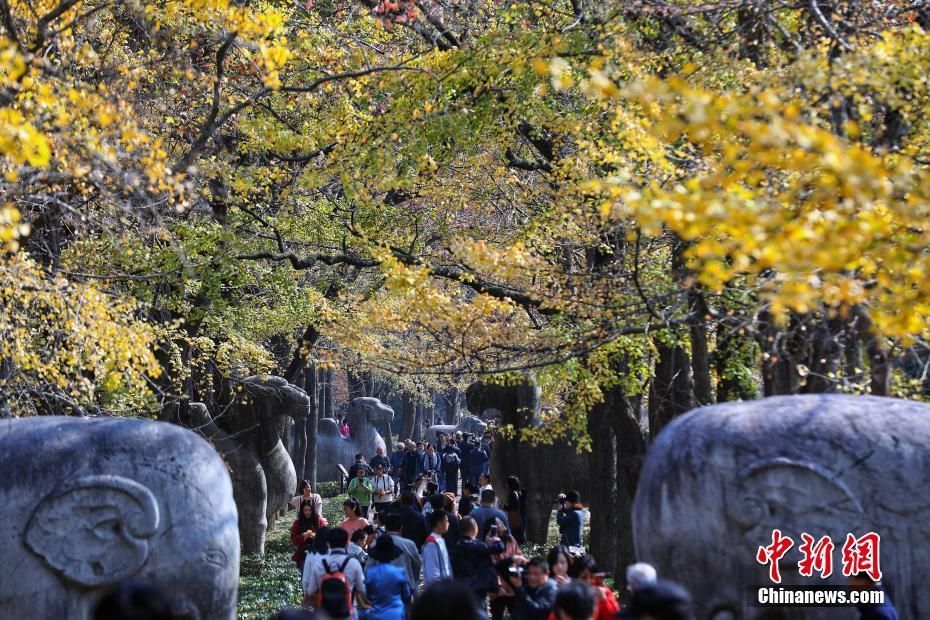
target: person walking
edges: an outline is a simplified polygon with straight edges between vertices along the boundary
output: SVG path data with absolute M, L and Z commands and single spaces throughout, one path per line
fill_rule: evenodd
M 444 536 L 449 527 L 449 519 L 447 514 L 443 509 L 438 509 L 429 514 L 428 522 L 431 532 L 424 543 L 422 552 L 424 584 L 428 586 L 434 582 L 452 578 L 452 568 Z
M 401 484 L 401 477 L 405 453 L 405 447 L 403 443 L 399 442 L 395 444 L 395 445 L 390 456 L 390 468 L 388 472 L 397 487 Z
M 525 493 L 517 476 L 509 476 L 506 482 L 507 490 L 507 495 L 504 504 L 504 510 L 507 516 L 511 531 L 517 542 L 521 545 L 525 543 Z
M 400 512 L 403 522 L 403 536 L 415 543 L 417 549 L 420 549 L 425 541 L 428 531 L 425 519 L 418 505 L 415 494 L 411 491 L 404 491 L 401 495 L 401 502 L 402 506 Z
M 506 513 L 495 507 L 496 497 L 495 492 L 491 489 L 485 489 L 480 496 L 480 506 L 472 512 L 470 516 L 478 523 L 480 535 L 483 537 L 487 535 L 489 526 L 494 523 L 494 519 L 499 519 L 509 531 L 510 527 Z
M 366 527 L 369 523 L 362 515 L 361 507 L 355 498 L 350 498 L 343 502 L 343 511 L 345 518 L 339 527 L 343 530 L 350 536 L 355 531 Z
M 479 444 L 471 451 L 469 462 L 470 471 L 470 477 L 472 481 L 477 481 L 480 488 L 481 484 L 479 479 L 482 473 L 488 473 L 488 469 L 489 457 L 488 453 L 484 447 Z
M 296 549 L 292 557 L 302 576 L 307 552 L 312 545 L 317 532 L 321 527 L 327 525 L 326 520 L 316 512 L 312 501 L 305 501 L 300 507 L 300 511 L 290 530 L 290 539 Z
M 359 467 L 356 471 L 356 477 L 351 480 L 347 489 L 347 495 L 357 501 L 361 509 L 361 515 L 367 519 L 369 515 L 368 513 L 372 498 L 373 488 L 371 481 L 367 476 L 366 469 Z
M 315 513 L 322 516 L 322 499 L 319 494 L 313 493 L 311 484 L 309 480 L 302 480 L 297 494 L 290 500 L 290 504 L 299 510 L 301 505 L 307 501 L 313 502 Z
M 394 536 L 394 547 L 401 551 L 401 555 L 391 560 L 392 564 L 403 569 L 412 593 L 416 592 L 420 576 L 422 561 L 418 548 L 412 541 L 402 536 L 401 532 L 403 524 L 401 515 L 396 512 L 388 512 L 385 517 L 385 525 L 386 535 Z M 374 563 L 370 557 L 367 566 L 371 567 Z
M 329 553 L 320 559 L 319 564 L 315 564 L 306 584 L 305 591 L 309 592 L 316 608 L 324 611 L 334 620 L 353 619 L 357 618 L 357 611 L 353 603 L 354 596 L 364 597 L 366 593 L 363 568 L 358 561 L 347 554 L 347 546 L 350 538 L 344 529 L 334 528 L 329 533 Z
M 373 502 L 376 512 L 381 513 L 386 512 L 394 499 L 395 483 L 385 472 L 385 467 L 379 464 L 375 466 L 375 476 L 371 481 Z
M 454 442 L 450 441 L 445 444 L 440 453 L 441 463 L 440 467 L 442 472 L 441 489 L 444 492 L 448 491 L 457 495 L 458 491 L 459 471 L 461 463 L 460 451 Z
M 412 599 L 413 592 L 410 587 L 405 571 L 393 563 L 402 556 L 403 552 L 395 546 L 395 539 L 388 533 L 378 538 L 374 546 L 368 554 L 372 562 L 367 571 L 365 578 L 365 587 L 371 606 L 368 617 L 379 620 L 405 620 L 407 607 Z
M 438 484 L 441 460 L 439 455 L 435 450 L 432 444 L 431 444 L 426 448 L 424 462 L 425 460 L 425 472 L 431 472 L 436 475 L 437 488 L 438 490 Z
M 380 464 L 386 473 L 389 470 L 391 465 L 389 458 L 384 453 L 384 448 L 379 445 L 376 449 L 376 455 L 371 458 L 368 463 L 373 470 L 377 468 Z
M 417 454 L 416 445 L 411 440 L 407 440 L 404 453 L 403 452 L 402 468 L 400 476 L 403 487 L 405 489 L 412 485 L 422 471 L 422 466 L 419 455 Z
M 498 576 L 492 561 L 492 555 L 504 552 L 505 546 L 499 538 L 490 535 L 485 541 L 478 540 L 478 524 L 472 517 L 463 517 L 461 521 L 461 532 L 462 536 L 452 553 L 451 560 L 454 578 L 462 581 L 475 593 L 481 607 L 485 606 L 488 593 L 498 589 Z

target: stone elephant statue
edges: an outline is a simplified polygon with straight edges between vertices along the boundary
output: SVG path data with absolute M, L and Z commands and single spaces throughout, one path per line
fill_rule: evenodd
M 487 424 L 478 417 L 473 415 L 465 415 L 458 424 L 454 425 L 443 424 L 430 426 L 427 430 L 425 436 L 427 441 L 435 442 L 439 432 L 444 432 L 451 437 L 455 432 L 470 433 L 481 437 L 487 429 Z
M 91 618 L 99 597 L 114 584 L 129 578 L 153 581 L 170 599 L 175 617 L 206 619 L 235 619 L 239 573 L 239 542 L 236 511 L 228 469 L 213 448 L 197 434 L 174 424 L 134 419 L 49 417 L 0 420 L 0 564 L 0 616 L 7 618 Z
M 346 418 L 352 434 L 347 438 L 340 435 L 336 421 L 331 418 L 323 418 L 319 420 L 316 451 L 318 479 L 322 481 L 332 481 L 340 479 L 337 464 L 347 465 L 355 461 L 355 455 L 362 452 L 368 460 L 375 454 L 378 447 L 386 450 L 385 441 L 377 429 L 376 424 L 384 424 L 388 431 L 394 415 L 393 409 L 374 397 L 356 397 L 350 403 L 346 412 Z
M 582 493 L 582 501 L 594 491 L 589 454 L 579 452 L 562 440 L 549 445 L 532 446 L 515 438 L 511 439 L 498 436 L 495 440 L 491 456 L 490 468 L 492 484 L 498 496 L 504 497 L 506 493 L 506 477 L 517 474 L 526 489 L 526 508 L 527 512 L 526 535 L 528 540 L 541 544 L 546 543 L 549 524 L 554 506 L 553 502 L 559 493 L 574 489 Z M 474 382 L 466 389 L 466 400 L 469 411 L 479 416 L 490 409 L 499 412 L 502 425 L 512 425 L 516 429 L 540 425 L 540 389 L 529 376 L 521 383 L 513 385 L 502 385 Z
M 647 455 L 634 502 L 633 521 L 637 557 L 684 584 L 694 595 L 698 620 L 730 618 L 752 620 L 767 612 L 766 618 L 829 619 L 858 618 L 855 608 L 792 608 L 791 615 L 770 615 L 776 610 L 751 607 L 747 594 L 750 586 L 771 585 L 767 567 L 755 561 L 758 548 L 770 544 L 775 527 L 795 543 L 779 564 L 783 585 L 845 585 L 841 550 L 849 532 L 858 537 L 873 531 L 881 536 L 880 559 L 883 581 L 903 620 L 925 617 L 930 605 L 930 592 L 924 582 L 930 567 L 930 498 L 930 404 L 878 397 L 823 394 L 773 397 L 760 400 L 720 404 L 694 410 L 673 421 L 659 435 Z M 799 575 L 801 532 L 819 539 L 826 534 L 835 543 L 833 576 L 823 581 L 817 573 L 807 579 Z
M 293 463 L 281 439 L 288 418 L 300 419 L 309 416 L 311 400 L 305 392 L 280 377 L 273 376 L 263 379 L 254 375 L 241 381 L 242 389 L 235 400 L 220 414 L 213 417 L 203 404 L 191 403 L 181 421 L 210 440 L 229 466 L 232 478 L 234 494 L 239 513 L 239 529 L 243 554 L 263 554 L 266 531 L 273 523 L 279 510 L 286 507 L 297 486 L 297 477 Z

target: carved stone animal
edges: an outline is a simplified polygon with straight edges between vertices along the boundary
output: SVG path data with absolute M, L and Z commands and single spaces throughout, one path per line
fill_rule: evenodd
M 379 399 L 371 397 L 357 397 L 351 401 L 347 409 L 346 418 L 352 434 L 347 438 L 340 435 L 336 421 L 331 418 L 323 418 L 319 420 L 316 451 L 318 479 L 322 481 L 332 481 L 340 479 L 337 464 L 347 465 L 354 462 L 356 453 L 363 453 L 368 460 L 375 454 L 378 447 L 385 449 L 385 442 L 375 425 L 384 424 L 386 428 L 393 419 L 394 413 L 392 408 L 382 403 Z
M 438 432 L 444 432 L 451 437 L 456 432 L 469 433 L 482 436 L 487 428 L 487 424 L 478 417 L 473 415 L 465 415 L 457 425 L 448 425 L 444 424 L 438 425 L 433 425 L 428 428 L 425 436 L 427 441 L 435 442 Z
M 0 420 L 0 567 L 0 616 L 7 618 L 91 618 L 100 595 L 115 584 L 129 578 L 150 580 L 169 597 L 174 618 L 235 619 L 239 570 L 239 543 L 236 512 L 228 469 L 213 448 L 197 434 L 174 424 L 133 419 L 49 417 Z
M 768 568 L 755 560 L 759 548 L 770 544 L 776 528 L 795 543 L 779 564 L 783 584 L 844 585 L 841 550 L 849 532 L 858 537 L 873 531 L 881 536 L 879 561 L 884 583 L 902 620 L 925 618 L 930 605 L 930 592 L 924 582 L 930 567 L 930 485 L 930 405 L 897 399 L 832 394 L 783 396 L 703 407 L 679 417 L 661 432 L 648 453 L 637 489 L 633 517 L 637 559 L 655 564 L 660 574 L 673 576 L 694 594 L 698 619 L 737 618 L 754 620 L 765 610 L 749 606 L 748 587 L 769 584 Z M 827 579 L 801 577 L 798 568 L 802 532 L 819 539 L 829 535 L 835 545 L 833 575 Z M 854 608 L 792 608 L 791 619 L 851 619 L 859 617 Z
M 559 493 L 574 489 L 581 492 L 582 498 L 589 497 L 596 487 L 591 471 L 589 454 L 580 454 L 571 446 L 562 441 L 549 445 L 532 446 L 515 438 L 510 439 L 497 436 L 491 455 L 490 470 L 493 488 L 499 497 L 504 497 L 507 491 L 505 482 L 508 476 L 517 475 L 525 487 L 527 516 L 526 535 L 528 540 L 542 544 L 546 542 L 554 500 Z M 470 385 L 466 391 L 468 410 L 481 417 L 485 411 L 493 409 L 500 413 L 501 424 L 511 424 L 516 430 L 541 425 L 540 412 L 541 389 L 529 378 L 517 385 L 500 385 L 477 382 Z
M 265 533 L 273 523 L 279 510 L 286 507 L 297 486 L 297 477 L 293 463 L 280 438 L 288 418 L 300 419 L 309 415 L 311 400 L 306 393 L 280 377 L 271 376 L 266 379 L 253 376 L 241 381 L 242 390 L 235 401 L 221 414 L 212 417 L 204 405 L 195 403 L 188 407 L 188 419 L 181 419 L 184 424 L 198 431 L 211 441 L 229 465 L 237 507 L 240 515 L 239 528 L 243 554 L 263 554 Z

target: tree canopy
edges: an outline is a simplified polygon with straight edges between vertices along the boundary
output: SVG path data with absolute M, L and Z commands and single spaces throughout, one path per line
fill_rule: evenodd
M 839 390 L 919 395 L 927 357 L 923 345 L 930 305 L 927 210 L 930 205 L 929 9 L 920 1 L 765 3 L 748 1 L 527 2 L 410 0 L 223 1 L 0 0 L 0 250 L 4 251 L 0 290 L 0 405 L 18 415 L 77 407 L 134 415 L 208 394 L 227 378 L 278 371 L 307 356 L 391 376 L 408 386 L 456 384 L 478 375 L 534 372 L 558 408 L 549 429 L 584 438 L 586 413 L 611 389 L 645 395 L 656 408 L 685 376 L 683 406 L 768 393 Z M 303 336 L 310 326 L 324 337 L 311 351 Z

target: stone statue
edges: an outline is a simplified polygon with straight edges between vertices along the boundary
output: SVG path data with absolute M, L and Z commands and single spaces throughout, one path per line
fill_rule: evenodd
M 99 597 L 109 588 L 127 577 L 152 581 L 170 597 L 176 617 L 235 619 L 239 570 L 239 545 L 236 510 L 226 466 L 211 446 L 193 432 L 169 423 L 116 418 L 49 417 L 0 420 L 0 567 L 0 615 L 6 618 L 90 618 Z
M 546 542 L 554 500 L 559 493 L 574 489 L 581 492 L 583 502 L 594 491 L 596 481 L 592 480 L 589 453 L 577 453 L 576 448 L 560 440 L 551 445 L 533 445 L 497 436 L 491 455 L 490 471 L 493 488 L 499 497 L 506 497 L 506 478 L 516 474 L 526 488 L 526 506 L 527 512 L 526 535 L 528 540 L 541 544 Z M 541 389 L 533 383 L 531 376 L 522 383 L 511 385 L 500 385 L 477 382 L 470 385 L 466 391 L 468 410 L 482 418 L 487 410 L 495 410 L 500 413 L 501 424 L 510 424 L 517 429 L 541 425 L 540 408 Z
M 444 432 L 451 438 L 455 432 L 470 433 L 481 437 L 487 429 L 487 424 L 480 418 L 473 415 L 467 415 L 462 417 L 461 421 L 456 425 L 439 424 L 430 426 L 427 430 L 425 436 L 426 440 L 435 443 L 438 432 Z
M 228 464 L 232 478 L 234 495 L 239 514 L 239 530 L 243 554 L 263 554 L 265 533 L 273 523 L 279 510 L 286 507 L 297 487 L 297 477 L 293 463 L 280 438 L 287 418 L 300 418 L 309 416 L 311 401 L 306 393 L 280 377 L 272 376 L 265 379 L 254 376 L 241 380 L 242 390 L 235 401 L 222 413 L 212 416 L 202 403 L 192 403 L 181 422 L 200 433 L 210 441 Z
M 638 559 L 654 564 L 660 573 L 682 582 L 695 596 L 697 619 L 758 618 L 763 609 L 748 606 L 747 587 L 770 584 L 768 567 L 756 562 L 757 548 L 771 544 L 775 527 L 794 540 L 794 546 L 779 564 L 783 584 L 844 585 L 841 550 L 849 532 L 858 537 L 872 531 L 881 535 L 880 562 L 884 583 L 903 620 L 923 617 L 930 608 L 930 592 L 924 582 L 930 569 L 930 487 L 926 485 L 930 471 L 930 405 L 897 399 L 829 394 L 785 396 L 705 407 L 682 415 L 661 432 L 647 455 L 634 503 L 634 537 Z M 829 535 L 835 544 L 833 576 L 826 580 L 799 576 L 801 533 L 808 533 L 816 539 Z M 857 619 L 855 608 L 794 608 L 791 619 Z
M 318 479 L 322 481 L 332 481 L 340 479 L 337 464 L 347 465 L 355 461 L 355 454 L 362 453 L 368 461 L 375 454 L 378 447 L 385 449 L 385 442 L 375 425 L 379 424 L 390 425 L 394 415 L 393 409 L 374 397 L 357 397 L 352 400 L 347 408 L 346 417 L 351 433 L 349 437 L 341 437 L 336 421 L 331 418 L 323 418 L 319 420 L 316 452 Z

